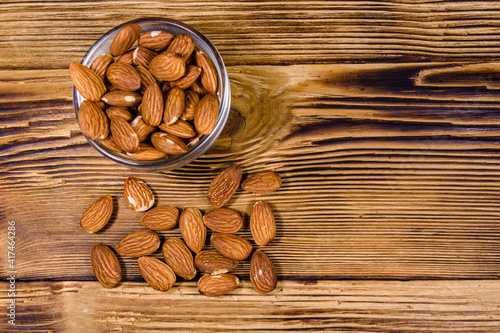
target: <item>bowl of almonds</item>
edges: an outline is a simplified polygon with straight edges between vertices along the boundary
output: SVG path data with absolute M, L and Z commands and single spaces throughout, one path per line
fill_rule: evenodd
M 182 22 L 163 18 L 147 18 L 127 22 L 107 32 L 92 46 L 80 63 L 74 62 L 70 64 L 70 74 L 74 85 L 73 94 L 73 103 L 80 130 L 95 149 L 112 160 L 127 166 L 163 170 L 177 169 L 191 162 L 206 152 L 211 147 L 222 131 L 229 115 L 231 98 L 230 84 L 224 63 L 215 46 L 197 30 Z

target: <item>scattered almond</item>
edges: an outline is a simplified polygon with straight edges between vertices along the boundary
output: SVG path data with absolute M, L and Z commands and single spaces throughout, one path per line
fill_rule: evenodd
M 161 291 L 168 291 L 173 285 L 176 281 L 176 276 L 172 269 L 165 263 L 160 260 L 156 258 L 152 257 L 143 256 L 138 259 L 138 264 L 140 272 L 144 279 L 155 289 Z
M 256 244 L 262 246 L 266 245 L 272 241 L 276 235 L 276 224 L 273 212 L 267 203 L 263 201 L 258 201 L 253 207 L 250 220 L 250 226 L 251 232 Z
M 218 233 L 211 236 L 211 242 L 218 252 L 224 256 L 230 259 L 238 261 L 245 260 L 250 254 L 252 250 L 252 246 L 248 241 L 238 235 Z
M 145 227 L 152 230 L 159 231 L 163 231 L 171 229 L 177 226 L 179 218 L 179 211 L 176 207 L 168 206 L 159 206 L 150 210 L 143 215 L 140 220 L 141 224 Z
M 193 251 L 197 253 L 201 251 L 205 243 L 207 231 L 205 226 L 202 221 L 202 214 L 198 209 L 194 208 L 185 208 L 182 212 L 179 221 L 179 227 L 183 238 L 189 248 Z
M 198 289 L 200 293 L 206 296 L 211 296 L 211 297 L 224 295 L 236 289 L 239 284 L 239 280 L 236 275 L 225 273 L 226 274 L 210 275 L 206 275 L 202 276 L 198 282 Z
M 109 195 L 104 195 L 89 206 L 82 216 L 80 223 L 81 227 L 86 231 L 90 233 L 94 233 L 100 230 L 107 224 L 110 219 L 113 212 L 113 198 Z
M 244 181 L 242 185 L 242 189 L 256 194 L 260 194 L 269 193 L 278 190 L 281 186 L 281 178 L 276 172 L 268 171 L 263 171 L 250 176 Z
M 242 173 L 241 167 L 235 163 L 229 167 L 221 172 L 212 182 L 209 187 L 208 192 L 208 198 L 210 202 L 214 207 L 219 208 L 225 205 L 231 198 L 237 190 L 241 181 Z
M 266 294 L 272 291 L 276 288 L 277 282 L 277 276 L 275 268 L 273 264 L 267 255 L 261 250 L 256 250 L 252 256 L 250 264 L 250 279 L 253 286 L 256 291 L 261 294 Z
M 241 229 L 243 225 L 243 216 L 238 211 L 228 208 L 218 208 L 207 213 L 203 217 L 203 222 L 205 226 L 214 231 L 222 233 L 235 233 Z
M 211 250 L 206 250 L 198 253 L 195 258 L 195 265 L 196 269 L 204 273 L 213 274 L 217 274 L 226 273 L 234 269 L 238 266 L 238 261 L 227 258 L 222 255 L 217 251 Z
M 148 186 L 143 180 L 133 177 L 129 177 L 125 180 L 124 187 L 124 195 L 127 202 L 131 208 L 135 211 L 145 211 L 152 207 L 155 201 L 154 195 Z
M 99 243 L 93 246 L 91 253 L 91 263 L 94 274 L 98 280 L 103 286 L 107 288 L 111 288 L 115 286 L 120 282 L 122 277 L 122 273 L 120 265 L 118 260 L 115 254 L 109 247 L 104 244 Z
M 116 251 L 120 254 L 124 256 L 131 257 L 139 257 L 151 254 L 157 250 L 160 245 L 160 241 L 159 237 L 157 233 L 151 230 L 138 230 L 128 234 L 120 240 L 116 247 Z
M 163 255 L 166 262 L 172 269 L 176 274 L 185 279 L 189 280 L 193 279 L 196 275 L 196 269 L 195 269 L 193 256 L 191 252 L 184 242 L 179 238 L 169 238 L 163 243 L 162 249 Z

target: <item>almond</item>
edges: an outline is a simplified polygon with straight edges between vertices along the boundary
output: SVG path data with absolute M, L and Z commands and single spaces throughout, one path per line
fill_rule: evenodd
M 206 94 L 197 104 L 194 117 L 194 124 L 197 131 L 199 133 L 207 135 L 211 133 L 215 127 L 219 116 L 219 101 L 218 97 L 214 94 Z
M 180 118 L 183 120 L 188 121 L 194 120 L 195 110 L 196 112 L 196 106 L 200 100 L 199 95 L 195 92 L 192 90 L 186 90 L 185 93 L 185 106 Z
M 152 230 L 159 231 L 163 231 L 168 230 L 174 228 L 177 224 L 179 217 L 179 211 L 176 207 L 168 206 L 159 206 L 150 210 L 143 215 L 140 220 L 141 224 L 145 227 Z
M 201 294 L 212 297 L 224 295 L 234 290 L 238 287 L 239 283 L 239 279 L 236 275 L 230 274 L 224 273 L 226 274 L 210 275 L 206 275 L 202 276 L 198 282 L 198 289 Z
M 176 54 L 167 52 L 159 55 L 152 59 L 148 67 L 149 71 L 158 79 L 162 81 L 174 81 L 180 79 L 185 73 L 185 62 L 183 58 Z
M 165 106 L 164 110 L 163 119 L 164 123 L 168 125 L 175 123 L 182 114 L 184 110 L 185 104 L 185 94 L 183 90 L 178 88 L 174 88 L 169 91 L 168 97 L 165 102 Z
M 109 82 L 114 86 L 121 90 L 129 91 L 133 91 L 138 90 L 141 86 L 141 78 L 139 74 L 135 68 L 131 65 L 123 63 L 113 63 L 107 68 L 106 76 Z
M 225 205 L 231 198 L 238 188 L 241 180 L 242 172 L 241 168 L 238 164 L 234 163 L 229 167 L 221 172 L 212 182 L 209 187 L 208 192 L 208 198 L 210 202 L 214 207 L 219 208 Z
M 217 91 L 218 84 L 217 77 L 217 73 L 215 68 L 208 56 L 201 51 L 196 51 L 196 64 L 203 69 L 200 78 L 200 82 L 203 87 L 208 93 L 215 94 Z
M 140 143 L 138 149 L 131 153 L 127 153 L 127 155 L 138 161 L 153 161 L 167 158 L 168 156 L 167 154 L 158 150 L 153 146 L 149 144 L 145 143 Z
M 264 171 L 252 175 L 247 178 L 241 185 L 242 189 L 256 194 L 260 194 L 269 193 L 278 190 L 281 186 L 281 178 L 276 172 L 268 171 Z
M 133 177 L 129 177 L 125 180 L 124 187 L 124 195 L 127 202 L 130 207 L 135 211 L 145 211 L 152 207 L 155 201 L 154 195 L 148 186 L 143 180 Z
M 91 263 L 94 274 L 98 280 L 103 286 L 107 288 L 111 288 L 115 286 L 120 282 L 122 277 L 122 273 L 120 265 L 118 260 L 114 252 L 110 248 L 103 244 L 100 243 L 93 246 L 91 253 Z
M 140 93 L 121 90 L 115 90 L 107 93 L 102 96 L 101 100 L 109 105 L 116 106 L 123 106 L 127 107 L 131 106 L 135 106 L 141 103 L 142 99 L 142 95 Z
M 124 63 L 129 65 L 133 65 L 133 50 L 130 50 L 119 57 L 116 62 L 119 63 Z
M 78 122 L 81 132 L 88 138 L 94 140 L 101 140 L 107 137 L 109 133 L 108 119 L 103 111 L 93 102 L 85 100 L 81 104 L 79 110 L 77 118 L 78 118 Z
M 264 252 L 260 250 L 256 250 L 252 256 L 250 264 L 250 279 L 253 286 L 256 291 L 261 294 L 266 294 L 272 291 L 276 288 L 277 282 L 277 276 L 275 268 L 273 264 L 269 258 Z
M 192 53 L 194 49 L 194 44 L 193 40 L 190 36 L 183 34 L 178 34 L 172 41 L 169 45 L 166 52 L 170 52 L 175 53 L 182 57 L 185 61 L 189 58 Z
M 159 237 L 157 233 L 151 230 L 138 230 L 128 234 L 120 240 L 116 247 L 116 251 L 121 255 L 129 257 L 139 257 L 151 254 L 157 250 L 160 245 L 160 241 Z
M 75 87 L 82 97 L 90 101 L 96 102 L 100 100 L 103 95 L 106 91 L 106 88 L 103 81 L 99 75 L 89 68 L 79 63 L 74 62 L 69 65 L 70 75 L 72 80 Z
M 250 222 L 250 226 L 251 232 L 256 244 L 262 246 L 266 245 L 272 241 L 276 235 L 276 224 L 273 212 L 267 203 L 263 201 L 257 201 L 253 207 L 251 214 Z
M 149 138 L 150 134 L 154 132 L 157 128 L 155 126 L 151 126 L 145 123 L 142 116 L 137 116 L 130 124 L 131 126 L 137 134 L 139 142 L 143 142 L 147 140 Z
M 99 140 L 99 141 L 101 144 L 103 146 L 112 151 L 119 153 L 124 153 L 123 149 L 120 148 L 115 142 L 111 134 L 104 139 Z
M 112 106 L 106 109 L 106 114 L 110 120 L 114 117 L 120 117 L 127 121 L 127 122 L 132 121 L 133 117 L 133 116 L 128 110 L 126 107 L 116 106 Z
M 147 67 L 153 58 L 157 56 L 158 54 L 152 50 L 139 46 L 134 50 L 133 55 L 133 64 L 137 66 L 143 66 Z
M 163 114 L 164 110 L 163 105 L 163 98 L 162 93 L 159 87 L 156 83 L 151 83 L 144 93 L 142 103 L 142 116 L 145 123 L 152 126 L 159 126 L 163 118 Z
M 178 155 L 186 153 L 188 149 L 185 143 L 179 138 L 173 135 L 167 133 L 161 132 L 157 132 L 152 134 L 151 141 L 155 148 L 166 153 L 170 155 Z
M 86 231 L 90 233 L 94 233 L 100 230 L 107 224 L 110 219 L 113 212 L 113 198 L 109 195 L 104 195 L 89 206 L 84 213 L 81 219 L 80 224 L 82 228 Z
M 191 252 L 184 242 L 179 238 L 168 238 L 164 243 L 162 247 L 163 256 L 166 262 L 172 269 L 176 274 L 185 279 L 189 280 L 193 279 L 196 275 L 196 270 L 194 266 L 194 260 Z
M 138 264 L 140 272 L 144 279 L 155 289 L 161 291 L 168 291 L 173 285 L 176 281 L 176 276 L 172 269 L 165 263 L 160 260 L 156 258 L 152 257 L 143 256 L 138 259 Z
M 186 68 L 186 72 L 184 76 L 178 80 L 171 82 L 171 87 L 176 87 L 183 90 L 188 88 L 197 80 L 201 73 L 201 68 L 197 66 L 191 65 Z
M 228 208 L 218 208 L 207 213 L 203 217 L 203 222 L 207 228 L 217 232 L 224 233 L 234 233 L 238 231 L 242 228 L 243 224 L 243 216 L 238 211 Z
M 231 259 L 225 257 L 218 252 L 213 250 L 206 250 L 198 253 L 195 258 L 195 265 L 196 269 L 204 273 L 213 274 L 217 274 L 226 273 L 234 269 L 238 266 L 238 262 Z
M 206 239 L 206 228 L 202 221 L 202 214 L 198 209 L 194 208 L 187 208 L 183 210 L 179 219 L 179 227 L 184 240 L 189 248 L 193 251 L 197 253 L 201 251 L 205 243 Z
M 148 87 L 153 84 L 158 84 L 157 80 L 154 77 L 149 71 L 146 67 L 140 66 L 136 66 L 136 70 L 137 70 L 141 78 L 141 86 L 140 90 L 141 92 L 145 92 Z
M 131 48 L 131 47 L 136 41 L 139 37 L 142 28 L 138 25 L 129 23 L 124 25 L 118 32 L 112 42 L 110 48 L 110 54 L 115 57 L 123 54 Z
M 197 133 L 196 132 L 193 126 L 187 122 L 179 118 L 176 122 L 170 125 L 165 125 L 167 124 L 163 123 L 159 125 L 159 129 L 160 129 L 165 132 L 176 136 L 180 138 L 191 138 L 195 137 Z
M 104 53 L 100 55 L 91 63 L 90 69 L 92 70 L 104 81 L 106 77 L 106 72 L 110 64 L 114 63 L 114 59 L 110 54 Z
M 139 140 L 137 134 L 132 127 L 127 121 L 119 117 L 115 117 L 111 119 L 110 128 L 113 136 L 114 142 L 123 150 L 127 152 L 133 152 L 138 149 L 139 144 Z
M 203 87 L 199 81 L 200 80 L 196 80 L 191 86 L 190 89 L 191 89 L 198 94 L 203 96 L 203 95 L 207 94 L 207 90 Z M 202 70 L 203 72 L 203 69 Z
M 244 260 L 251 254 L 252 248 L 251 243 L 239 236 L 231 234 L 218 233 L 211 236 L 211 242 L 219 253 L 228 258 L 234 260 L 239 261 Z
M 154 31 L 150 31 L 143 34 L 139 37 L 139 45 L 144 47 L 158 52 L 166 49 L 171 42 L 175 37 L 175 35 L 171 33 L 165 31 L 159 30 Z
M 200 140 L 203 135 L 202 134 L 198 134 L 198 135 L 194 137 L 189 139 L 190 140 L 186 140 L 186 145 L 189 149 L 193 147 L 198 144 Z

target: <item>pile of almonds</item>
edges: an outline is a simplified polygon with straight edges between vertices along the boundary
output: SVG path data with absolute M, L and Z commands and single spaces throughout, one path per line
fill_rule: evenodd
M 238 164 L 232 164 L 214 179 L 208 188 L 208 200 L 216 208 L 203 215 L 199 209 L 190 207 L 183 209 L 181 214 L 175 206 L 160 206 L 153 208 L 155 197 L 146 183 L 138 178 L 132 177 L 127 178 L 124 185 L 124 196 L 129 206 L 135 211 L 145 211 L 139 222 L 146 228 L 129 233 L 118 242 L 115 249 L 122 256 L 138 258 L 138 265 L 142 276 L 153 288 L 162 291 L 168 291 L 176 281 L 176 275 L 190 281 L 197 276 L 197 270 L 205 274 L 198 280 L 198 289 L 200 293 L 209 296 L 219 296 L 233 291 L 239 284 L 238 276 L 228 273 L 237 267 L 239 261 L 247 259 L 253 251 L 252 243 L 240 236 L 234 234 L 243 227 L 244 221 L 242 214 L 235 210 L 223 207 L 240 187 L 244 190 L 257 194 L 269 193 L 278 190 L 281 186 L 281 177 L 276 173 L 268 170 L 250 175 L 241 185 L 242 171 Z M 93 247 L 91 255 L 92 267 L 95 275 L 102 285 L 109 288 L 116 286 L 121 280 L 121 268 L 115 253 L 107 246 L 100 243 Z M 275 267 L 264 251 L 257 249 L 251 257 L 249 277 L 254 288 L 258 293 L 265 294 L 274 290 L 278 282 Z M 276 225 L 273 212 L 266 202 L 258 200 L 253 207 L 250 219 L 250 229 L 255 244 L 265 246 L 273 240 L 276 234 Z M 87 232 L 94 233 L 100 230 L 108 223 L 113 211 L 113 198 L 109 195 L 105 195 L 93 203 L 84 213 L 80 225 Z M 159 249 L 161 241 L 157 232 L 173 229 L 178 225 L 183 238 L 171 237 L 164 241 L 161 250 L 165 261 L 149 256 Z M 215 250 L 203 250 L 207 236 L 207 228 L 214 232 L 209 239 Z
M 196 45 L 191 37 L 183 34 L 175 35 L 166 31 L 150 31 L 141 34 L 141 26 L 134 24 L 125 24 L 118 32 L 112 42 L 109 52 L 98 56 L 89 68 L 76 62 L 70 64 L 70 74 L 75 87 L 85 100 L 79 105 L 78 122 L 83 135 L 92 140 L 99 140 L 102 145 L 115 152 L 125 154 L 135 160 L 148 161 L 165 159 L 172 155 L 181 155 L 197 144 L 203 135 L 209 135 L 215 127 L 219 116 L 218 77 L 216 69 L 208 56 Z

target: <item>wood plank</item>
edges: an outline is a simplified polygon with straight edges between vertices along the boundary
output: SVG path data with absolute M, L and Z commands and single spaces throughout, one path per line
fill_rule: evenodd
M 291 1 L 270 2 L 256 1 L 219 2 L 215 1 L 141 1 L 123 0 L 117 5 L 115 1 L 81 1 L 61 6 L 61 1 L 1 1 L 0 33 L 3 37 L 0 43 L 0 69 L 30 69 L 67 68 L 70 61 L 79 61 L 94 42 L 112 27 L 132 19 L 155 16 L 177 19 L 192 25 L 213 41 L 220 51 L 226 63 L 231 65 L 329 63 L 397 62 L 460 61 L 498 61 L 499 50 L 497 22 L 500 5 L 497 1 L 417 1 L 395 0 L 381 2 L 377 1 L 302 1 L 298 3 Z
M 250 331 L 297 332 L 325 331 L 350 332 L 496 332 L 500 324 L 500 301 L 498 297 L 500 281 L 324 281 L 303 283 L 287 281 L 281 282 L 273 293 L 265 296 L 257 294 L 247 281 L 230 295 L 212 298 L 199 295 L 194 283 L 175 284 L 172 290 L 164 293 L 155 291 L 144 283 L 123 283 L 112 289 L 106 289 L 96 282 L 65 281 L 61 282 L 18 282 L 16 286 L 16 327 L 9 326 L 4 318 L 0 324 L 4 333 L 25 330 L 32 332 L 56 331 L 61 332 L 158 332 L 166 330 L 176 332 L 245 332 Z M 10 300 L 6 297 L 7 283 L 1 282 L 0 302 L 3 308 Z
M 495 76 L 479 76 L 470 87 L 448 81 L 447 86 L 435 85 L 443 71 L 447 77 L 481 69 L 454 62 L 423 64 L 306 65 L 282 66 L 230 66 L 229 71 L 232 84 L 232 106 L 244 120 L 244 126 L 222 139 L 202 158 L 179 170 L 162 173 L 126 169 L 107 160 L 94 151 L 79 132 L 70 101 L 71 84 L 66 70 L 20 70 L 4 72 L 6 79 L 0 86 L 8 93 L 0 103 L 2 124 L 0 131 L 0 191 L 3 197 L 0 209 L 1 221 L 17 221 L 19 279 L 94 279 L 89 262 L 90 247 L 98 241 L 113 246 L 127 233 L 140 227 L 140 215 L 127 207 L 122 194 L 123 181 L 128 175 L 143 178 L 154 190 L 159 205 L 168 203 L 180 208 L 194 206 L 206 211 L 211 208 L 205 196 L 209 183 L 222 168 L 232 161 L 240 162 L 246 175 L 259 170 L 274 169 L 283 176 L 283 188 L 275 193 L 258 197 L 240 190 L 229 205 L 245 214 L 246 222 L 241 234 L 249 238 L 248 217 L 254 201 L 265 198 L 275 210 L 279 233 L 275 241 L 264 248 L 275 262 L 281 278 L 361 279 L 366 278 L 408 279 L 417 278 L 497 278 L 499 270 L 500 228 L 498 222 L 500 214 L 500 127 Z M 115 197 L 116 212 L 109 227 L 97 235 L 86 234 L 79 227 L 79 220 L 86 207 L 97 197 L 109 193 Z M 121 258 L 128 282 L 140 279 L 135 259 Z M 236 272 L 242 276 L 248 275 L 248 263 L 242 263 Z M 161 232 L 162 240 L 179 233 Z

